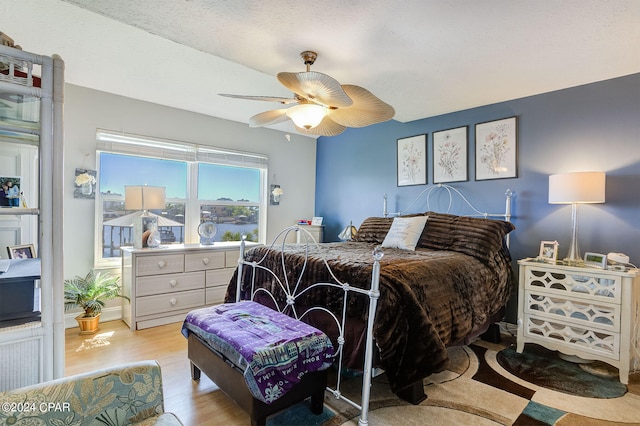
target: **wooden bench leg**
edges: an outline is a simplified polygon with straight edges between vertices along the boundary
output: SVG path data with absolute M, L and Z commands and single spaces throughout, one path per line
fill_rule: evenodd
M 316 415 L 319 415 L 323 413 L 324 405 L 324 396 L 325 390 L 324 388 L 315 392 L 311 396 L 311 412 Z
M 195 364 L 191 363 L 191 376 L 192 380 L 196 381 L 200 379 L 201 375 L 201 371 Z
M 251 426 L 265 426 L 266 424 L 266 417 L 261 417 L 257 419 L 251 418 Z

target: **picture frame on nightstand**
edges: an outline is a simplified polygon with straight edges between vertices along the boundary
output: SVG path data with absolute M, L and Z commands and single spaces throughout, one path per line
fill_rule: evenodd
M 546 263 L 550 263 L 555 264 L 557 260 L 558 245 L 559 245 L 557 241 L 541 241 L 539 254 L 538 259 Z

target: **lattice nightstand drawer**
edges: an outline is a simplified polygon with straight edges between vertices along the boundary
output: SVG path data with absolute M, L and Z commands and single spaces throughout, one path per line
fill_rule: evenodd
M 608 304 L 579 300 L 573 300 L 540 293 L 527 292 L 525 294 L 526 299 L 525 312 L 535 315 L 548 317 L 551 321 L 572 323 L 580 326 L 616 332 L 620 332 L 620 305 L 612 304 Z
M 600 330 L 591 330 L 569 324 L 550 321 L 548 319 L 529 316 L 524 329 L 525 336 L 538 338 L 548 342 L 557 346 L 559 351 L 563 352 L 561 348 L 572 350 L 580 349 L 615 360 L 619 360 L 620 344 L 620 333 L 607 332 Z
M 582 268 L 572 268 L 574 269 L 583 269 L 575 273 L 568 273 L 558 266 L 542 266 L 528 268 L 526 275 L 526 290 L 537 291 L 545 290 L 551 293 L 555 293 L 562 297 L 572 297 L 593 300 L 600 300 L 612 303 L 620 303 L 622 277 L 607 272 L 594 269 Z M 571 293 L 569 296 L 565 293 Z

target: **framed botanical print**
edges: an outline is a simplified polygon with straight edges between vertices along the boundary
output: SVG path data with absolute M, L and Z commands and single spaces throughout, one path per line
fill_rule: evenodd
M 405 186 L 426 184 L 427 180 L 426 159 L 427 155 L 426 150 L 426 134 L 397 139 L 397 186 Z
M 436 132 L 434 132 L 432 137 L 433 147 L 433 184 L 441 183 L 467 181 L 468 179 L 468 167 L 467 158 L 468 142 L 467 138 L 468 134 L 468 126 L 455 128 Z
M 516 162 L 517 156 L 517 116 L 484 123 L 476 124 L 475 129 L 475 160 L 476 180 L 485 180 L 517 177 L 517 166 Z

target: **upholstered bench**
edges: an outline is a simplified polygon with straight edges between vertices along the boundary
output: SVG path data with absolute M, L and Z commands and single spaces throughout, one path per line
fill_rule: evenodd
M 140 424 L 145 425 L 179 426 L 183 425 L 174 414 L 164 412 L 161 369 L 156 361 L 141 361 L 72 376 L 0 393 L 0 401 L 3 405 L 0 411 L 0 424 L 39 425 L 82 425 L 105 424 L 119 426 Z
M 183 324 L 182 332 L 188 340 L 188 356 L 190 360 L 192 380 L 198 380 L 202 370 L 226 394 L 250 415 L 253 425 L 264 425 L 269 416 L 311 396 L 312 413 L 319 414 L 323 411 L 324 393 L 327 383 L 327 368 L 333 363 L 334 351 L 330 339 L 322 332 L 303 322 L 252 301 L 243 301 L 190 311 Z

